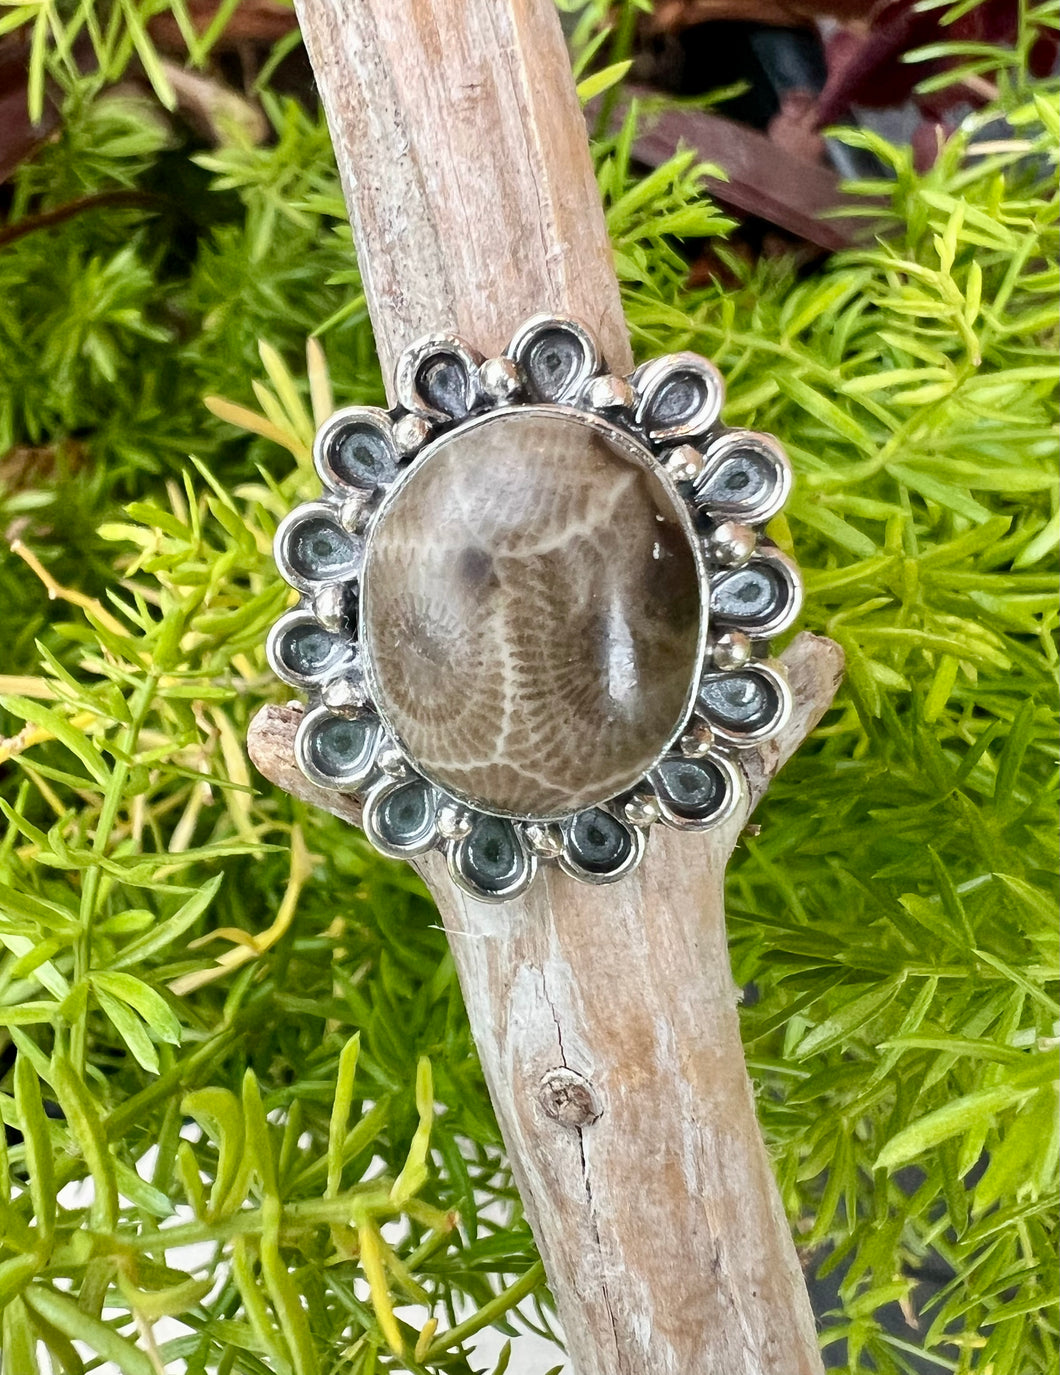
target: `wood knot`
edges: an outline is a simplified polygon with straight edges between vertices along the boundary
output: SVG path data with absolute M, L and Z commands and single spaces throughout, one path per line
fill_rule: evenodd
M 602 1114 L 603 1108 L 591 1083 L 583 1076 L 567 1067 L 551 1069 L 542 1077 L 538 1097 L 545 1112 L 560 1124 L 573 1128 L 583 1128 L 597 1121 Z

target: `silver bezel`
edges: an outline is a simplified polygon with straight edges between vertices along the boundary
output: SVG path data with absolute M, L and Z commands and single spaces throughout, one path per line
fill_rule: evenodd
M 578 322 L 542 313 L 521 325 L 502 356 L 486 360 L 466 342 L 452 334 L 433 334 L 404 350 L 395 372 L 396 408 L 345 407 L 323 423 L 314 443 L 314 460 L 325 489 L 323 496 L 296 509 L 280 524 L 275 543 L 279 571 L 301 593 L 301 603 L 281 616 L 268 636 L 267 657 L 280 679 L 309 693 L 309 706 L 295 740 L 298 766 L 316 785 L 361 797 L 366 837 L 383 853 L 408 860 L 437 848 L 444 853 L 454 882 L 481 902 L 505 902 L 524 891 L 542 865 L 556 865 L 565 875 L 590 884 L 615 883 L 636 868 L 644 855 L 653 821 L 683 831 L 709 830 L 731 819 L 746 791 L 738 754 L 781 731 L 791 711 L 791 692 L 779 666 L 766 660 L 769 637 L 789 627 L 799 612 L 801 587 L 795 564 L 759 534 L 759 528 L 779 511 L 791 488 L 791 470 L 783 451 L 772 437 L 720 426 L 723 381 L 711 362 L 685 352 L 644 363 L 629 379 L 611 375 L 590 330 Z M 384 708 L 370 642 L 360 637 L 370 590 L 372 541 L 404 487 L 453 434 L 494 423 L 517 411 L 555 416 L 596 431 L 656 478 L 668 493 L 693 551 L 702 602 L 696 660 L 682 714 L 666 744 L 633 787 L 562 813 L 530 817 L 492 808 L 442 785 L 404 747 Z M 724 726 L 699 699 L 703 683 L 739 671 L 765 674 L 779 697 L 775 717 L 756 731 L 740 732 Z M 747 555 L 778 570 L 787 593 L 783 606 L 762 623 L 711 613 L 711 579 L 730 577 Z M 668 803 L 657 772 L 668 757 L 707 758 L 723 772 L 728 788 L 725 805 L 705 820 L 679 815 Z M 329 776 L 316 767 L 307 742 L 320 721 L 340 716 L 370 716 L 379 731 L 366 757 L 346 776 Z M 466 860 L 475 822 L 491 815 L 511 824 L 522 862 L 518 876 L 500 892 L 478 886 Z M 597 874 L 579 865 L 568 840 L 577 815 L 597 808 L 611 814 L 631 835 L 631 853 L 617 870 Z M 313 516 L 335 523 L 349 537 L 356 555 L 340 574 L 315 577 L 290 563 L 290 531 Z M 749 447 L 770 459 L 776 479 L 755 503 L 703 501 L 711 476 L 735 449 Z M 365 426 L 380 434 L 393 465 L 384 464 L 382 482 L 345 481 L 330 461 L 334 444 L 349 426 Z M 406 844 L 396 844 L 378 830 L 379 810 L 394 790 L 412 781 L 430 789 L 432 822 Z M 284 635 L 301 624 L 328 633 L 335 650 L 318 672 L 295 673 L 278 654 Z M 533 361 L 536 342 L 556 330 L 568 337 L 558 343 L 570 365 L 546 400 L 539 400 L 555 360 Z M 714 641 L 723 633 L 753 656 L 743 665 L 731 651 L 712 660 Z M 428 397 L 420 382 L 441 362 L 449 369 Z M 739 550 L 709 536 L 720 526 L 739 532 Z M 339 691 L 352 669 L 359 675 L 356 692 Z M 693 754 L 687 733 L 697 724 L 703 738 Z M 336 588 L 346 589 L 350 611 L 347 623 Z M 668 391 L 671 380 L 691 381 Z
M 638 867 L 646 850 L 647 837 L 645 828 L 633 825 L 614 813 L 612 808 L 581 808 L 578 812 L 570 815 L 564 821 L 561 827 L 565 843 L 564 849 L 557 858 L 558 867 L 568 876 L 592 885 L 605 885 L 619 881 Z M 583 867 L 574 858 L 569 848 L 569 834 L 578 817 L 586 810 L 609 811 L 628 833 L 631 841 L 631 852 L 622 865 L 613 870 L 601 873 Z
M 777 570 L 787 590 L 786 602 L 767 621 L 753 623 L 753 639 L 758 640 L 769 639 L 786 631 L 793 625 L 801 611 L 803 595 L 801 578 L 793 561 L 775 546 L 763 545 L 747 563 L 735 568 L 718 570 L 712 579 L 711 596 L 715 596 L 721 582 L 756 564 L 767 564 Z M 711 625 L 716 629 L 747 629 L 747 624 L 738 617 L 719 613 L 712 605 L 710 612 Z
M 714 428 L 719 418 L 724 396 L 724 382 L 714 365 L 700 356 L 688 351 L 651 360 L 638 368 L 631 379 L 638 396 L 635 418 L 651 443 L 667 446 L 704 435 Z M 703 395 L 693 414 L 681 422 L 668 424 L 655 422 L 652 417 L 652 411 L 667 383 L 684 372 L 699 377 L 703 385 Z
M 478 369 L 483 360 L 482 355 L 457 336 L 445 333 L 437 333 L 422 338 L 405 349 L 399 358 L 395 373 L 395 390 L 400 407 L 430 422 L 446 422 L 454 417 L 430 403 L 422 394 L 419 387 L 419 379 L 425 365 L 433 358 L 452 358 L 462 364 L 467 378 L 466 403 L 469 414 L 479 397 Z
M 343 718 L 323 704 L 304 714 L 295 736 L 295 754 L 299 767 L 306 776 L 320 787 L 339 792 L 355 792 L 365 786 L 377 769 L 377 758 L 385 742 L 385 735 L 382 725 L 373 717 L 375 736 L 369 749 L 364 752 L 364 762 L 360 767 L 342 775 L 329 774 L 319 769 L 313 758 L 310 743 L 311 736 L 322 722 Z
M 307 576 L 291 561 L 289 545 L 294 531 L 311 519 L 321 519 L 337 527 L 356 549 L 362 542 L 362 538 L 344 529 L 337 508 L 325 499 L 297 506 L 281 521 L 274 538 L 274 559 L 285 581 L 301 592 L 313 595 L 324 587 L 344 583 L 350 580 L 350 574 L 346 569 L 316 578 Z M 363 548 L 357 558 L 347 568 L 358 566 L 363 562 Z
M 352 662 L 353 656 L 352 646 L 346 646 L 335 632 L 324 630 L 309 608 L 297 607 L 283 614 L 270 630 L 266 643 L 266 655 L 271 668 L 278 678 L 292 686 L 306 690 L 311 690 L 336 675 L 341 668 Z M 298 673 L 286 664 L 279 653 L 280 645 L 287 632 L 302 624 L 311 625 L 329 636 L 336 646 L 321 672 L 309 674 Z
M 391 858 L 408 859 L 416 857 L 436 848 L 439 838 L 437 815 L 442 799 L 434 788 L 427 784 L 433 808 L 430 823 L 412 839 L 405 843 L 390 841 L 379 830 L 378 815 L 381 808 L 393 793 L 409 784 L 426 782 L 421 777 L 385 775 L 370 787 L 364 799 L 361 823 L 367 837 L 376 849 Z
M 600 374 L 604 366 L 597 344 L 590 331 L 579 322 L 546 314 L 540 314 L 527 320 L 516 332 L 509 344 L 506 355 L 525 375 L 532 350 L 539 341 L 551 331 L 566 332 L 575 340 L 581 351 L 581 359 L 573 374 L 566 379 L 557 397 L 549 402 L 535 404 L 560 404 L 572 402 L 583 390 L 589 380 Z
M 693 485 L 697 498 L 721 466 L 733 453 L 742 449 L 749 449 L 764 456 L 774 465 L 778 480 L 769 493 L 757 504 L 748 509 L 739 503 L 716 503 L 708 507 L 712 515 L 723 521 L 734 520 L 747 525 L 765 524 L 780 512 L 790 496 L 793 480 L 792 471 L 786 453 L 771 435 L 745 430 L 734 429 L 727 431 L 712 441 L 703 451 L 704 467 Z
M 739 674 L 750 673 L 759 674 L 769 680 L 778 695 L 779 701 L 778 710 L 768 723 L 753 731 L 738 732 L 721 724 L 717 717 L 709 717 L 715 737 L 735 750 L 756 746 L 778 734 L 789 720 L 792 708 L 792 697 L 787 678 L 778 664 L 754 660 L 734 671 L 711 671 L 703 675 L 700 681 L 719 680 Z
M 521 826 L 512 822 L 516 842 L 523 860 L 523 865 L 518 876 L 503 888 L 487 890 L 478 888 L 468 874 L 464 860 L 472 838 L 470 833 L 453 840 L 447 847 L 447 862 L 450 875 L 457 886 L 474 898 L 487 903 L 503 903 L 521 895 L 530 885 L 537 874 L 539 859 L 526 842 Z M 483 815 L 496 815 L 491 812 Z
M 358 425 L 375 430 L 383 438 L 393 457 L 393 465 L 396 471 L 399 459 L 390 413 L 380 408 L 352 406 L 335 411 L 322 425 L 315 436 L 313 447 L 314 466 L 323 485 L 329 491 L 343 497 L 356 493 L 371 490 L 368 486 L 347 481 L 334 470 L 330 451 L 333 439 L 349 426 Z
M 659 760 L 649 775 L 663 822 L 677 831 L 703 832 L 715 829 L 730 819 L 745 794 L 745 786 L 743 774 L 726 754 L 719 750 L 710 750 L 709 761 L 725 775 L 728 787 L 725 805 L 707 818 L 693 818 L 681 815 L 671 807 L 659 782 L 659 769 L 666 760 Z

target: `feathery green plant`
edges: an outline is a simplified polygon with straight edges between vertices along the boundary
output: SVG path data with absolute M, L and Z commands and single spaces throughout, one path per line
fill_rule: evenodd
M 469 1339 L 520 1311 L 548 1333 L 548 1298 L 479 1072 L 445 943 L 419 882 L 331 818 L 306 809 L 252 775 L 241 741 L 257 706 L 286 695 L 265 669 L 261 642 L 287 595 L 270 561 L 271 534 L 285 509 L 312 491 L 311 420 L 338 402 L 378 402 L 381 384 L 323 119 L 264 91 L 273 139 L 202 149 L 152 101 L 72 74 L 63 134 L 19 171 L 0 264 L 0 479 L 9 552 L 0 559 L 6 638 L 0 756 L 0 1118 L 0 1341 L 4 1374 L 86 1370 L 85 1349 L 129 1375 L 475 1371 Z M 781 434 L 800 476 L 788 520 L 773 529 L 807 573 L 806 623 L 843 643 L 849 674 L 836 709 L 774 787 L 730 870 L 728 898 L 734 970 L 749 991 L 743 1025 L 764 1128 L 807 1268 L 835 1288 L 821 1326 L 829 1361 L 847 1371 L 1048 1375 L 1056 1366 L 1056 610 L 1056 91 L 1014 67 L 998 86 L 1012 139 L 980 153 L 972 116 L 927 174 L 915 173 L 908 152 L 863 135 L 890 173 L 862 190 L 886 201 L 883 237 L 805 271 L 776 258 L 749 265 L 724 242 L 731 225 L 705 198 L 690 154 L 643 178 L 631 168 L 632 120 L 596 152 L 633 338 L 642 356 L 688 346 L 713 356 L 728 378 L 727 419 Z M 709 238 L 728 278 L 690 291 L 677 239 Z M 84 209 L 43 228 L 34 217 L 117 187 L 144 193 L 119 210 Z M 118 6 L 124 33 L 144 9 Z

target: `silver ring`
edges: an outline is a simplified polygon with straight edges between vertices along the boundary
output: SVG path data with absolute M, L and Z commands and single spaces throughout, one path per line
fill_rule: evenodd
M 761 532 L 791 492 L 791 466 L 774 438 L 720 425 L 723 381 L 711 363 L 690 352 L 654 359 L 627 378 L 611 375 L 590 332 L 577 321 L 543 315 L 525 322 L 501 356 L 487 360 L 454 334 L 433 334 L 406 349 L 396 366 L 396 408 L 345 407 L 324 422 L 313 450 L 324 494 L 292 511 L 276 532 L 275 555 L 280 572 L 301 597 L 269 633 L 268 656 L 278 677 L 306 691 L 310 702 L 296 741 L 297 764 L 315 784 L 361 798 L 366 836 L 384 854 L 408 858 L 440 848 L 456 883 L 477 899 L 501 903 L 523 892 L 543 864 L 594 885 L 619 880 L 639 865 L 652 823 L 698 832 L 731 818 L 744 788 L 738 753 L 778 734 L 791 712 L 791 694 L 780 666 L 768 659 L 768 638 L 791 626 L 801 604 L 798 570 Z

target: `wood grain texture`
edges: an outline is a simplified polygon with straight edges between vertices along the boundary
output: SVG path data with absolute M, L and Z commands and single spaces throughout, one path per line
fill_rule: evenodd
M 593 330 L 614 370 L 628 371 L 631 356 L 584 127 L 553 0 L 297 0 L 296 7 L 328 120 L 352 222 L 384 376 L 389 379 L 395 357 L 408 342 L 435 330 L 455 330 L 487 355 L 500 352 L 523 319 L 547 309 L 576 316 Z
M 439 855 L 420 864 L 445 922 L 481 1060 L 525 1206 L 543 1255 L 576 1375 L 820 1375 L 813 1317 L 757 1124 L 743 1057 L 724 930 L 724 868 L 753 799 L 828 706 L 841 669 L 840 651 L 829 642 L 802 635 L 785 656 L 795 691 L 796 711 L 782 739 L 746 757 L 748 805 L 723 829 L 701 838 L 656 829 L 638 874 L 612 887 L 588 888 L 549 870 L 522 900 L 499 907 L 477 903 L 452 886 Z M 385 377 L 402 347 L 427 331 L 455 329 L 486 354 L 499 351 L 523 319 L 544 309 L 572 315 L 594 328 L 615 371 L 628 369 L 630 348 L 580 114 L 553 0 L 295 0 L 333 134 Z M 353 820 L 354 804 L 310 785 L 293 765 L 292 744 L 300 708 L 266 708 L 250 730 L 250 754 L 263 774 L 295 794 Z

